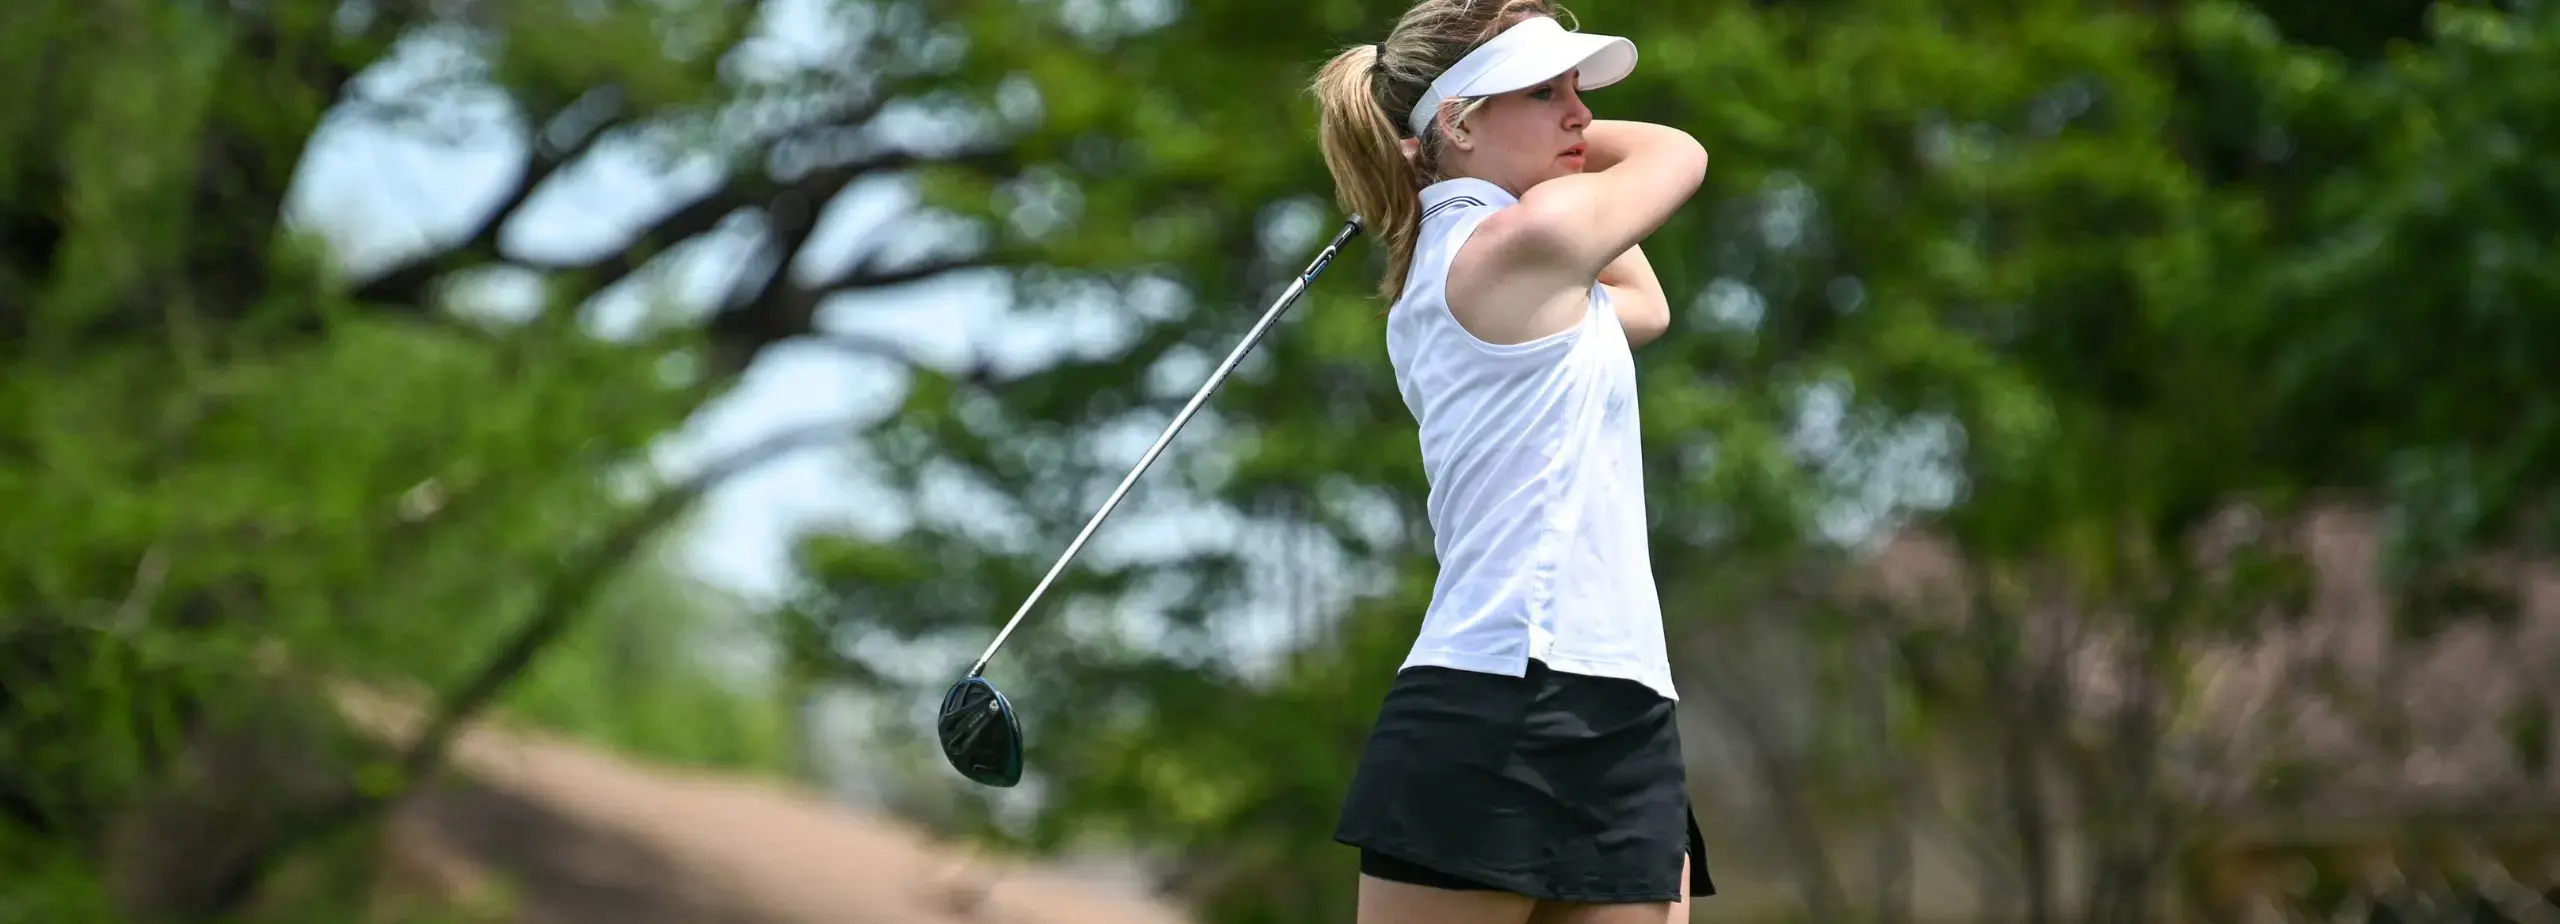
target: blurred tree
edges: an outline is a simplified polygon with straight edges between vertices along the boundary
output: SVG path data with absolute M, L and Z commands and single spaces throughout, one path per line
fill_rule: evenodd
M 723 475 L 843 430 L 790 433 L 676 484 L 631 486 L 646 451 L 780 343 L 822 343 L 914 371 L 903 409 L 863 446 L 911 509 L 906 531 L 825 537 L 806 551 L 818 588 L 779 614 L 797 683 L 867 688 L 921 708 L 977 650 L 1144 444 L 1334 223 L 1302 84 L 1323 55 L 1379 36 L 1397 3 L 780 0 L 140 3 L 27 0 L 0 6 L 0 140 L 0 761 L 0 892 L 45 896 L 58 921 L 136 910 L 204 920 L 252 906 L 275 870 L 332 839 L 437 760 L 436 740 L 389 759 L 286 760 L 333 741 L 305 674 L 418 680 L 439 690 L 445 731 L 499 700 L 573 630 L 619 568 Z M 1831 768 L 1771 810 L 1807 814 L 1890 802 L 1897 775 L 1830 758 L 1957 739 L 1999 756 L 2008 772 L 1973 820 L 2008 843 L 1985 865 L 2037 917 L 2063 902 L 2042 767 L 2098 747 L 2120 758 L 2077 783 L 2106 826 L 2097 881 L 2139 912 L 2163 832 L 2144 755 L 2179 704 L 2171 684 L 2116 711 L 2103 738 L 2064 738 L 2080 714 L 1997 592 L 1952 634 L 1790 605 L 1846 544 L 1923 514 L 1993 589 L 2053 578 L 2136 636 L 2134 677 L 2175 678 L 2181 638 L 2248 630 L 2246 598 L 2191 574 L 2179 549 L 2224 503 L 2358 492 L 2393 504 L 2413 593 L 2461 546 L 2546 532 L 2552 404 L 2533 359 L 2550 353 L 2552 214 L 2555 15 L 2543 4 L 2408 6 L 1856 2 L 1578 5 L 1590 27 L 1639 35 L 1647 67 L 1592 100 L 1606 114 L 1691 126 L 1718 155 L 1707 191 L 1647 248 L 1683 305 L 1676 336 L 1643 354 L 1658 569 L 1684 651 L 1755 637 L 1814 666 L 1793 706 L 1738 666 L 1695 682 L 1706 709 L 1751 713 L 1766 767 Z M 1225 921 L 1299 921 L 1345 907 L 1351 858 L 1323 844 L 1333 797 L 1429 585 L 1412 430 L 1388 380 L 1362 252 L 1343 262 L 1244 369 L 996 668 L 1030 720 L 1038 805 L 1015 835 L 1040 846 L 1111 837 L 1172 853 L 1177 883 Z M 461 234 L 356 271 L 285 207 L 316 136 L 346 126 L 506 143 L 525 155 Z M 987 269 L 1012 286 L 1011 323 L 1107 328 L 1111 340 L 1042 364 L 937 369 L 842 322 L 841 298 Z M 610 156 L 637 162 L 668 206 L 593 253 L 542 253 L 513 234 L 529 202 Z M 1821 843 L 1792 844 L 1817 912 L 1845 902 Z M 707 298 L 665 293 L 706 262 L 727 270 Z M 1000 804 L 956 798 L 957 819 L 993 831 Z M 903 766 L 949 778 L 910 740 Z M 848 252 L 822 231 L 868 223 Z M 529 306 L 492 294 L 530 280 Z
M 1693 294 L 1668 340 L 1642 353 L 1658 569 L 1679 637 L 1704 709 L 1764 713 L 1791 769 L 1817 793 L 1769 802 L 1775 812 L 1886 805 L 1909 790 L 1908 768 L 1864 759 L 1954 740 L 1996 757 L 1986 798 L 1957 808 L 1984 853 L 1993 913 L 2051 921 L 2071 906 L 2142 920 L 2166 889 L 2164 857 L 2179 823 L 2157 776 L 2195 642 L 2249 634 L 2292 597 L 2283 579 L 2232 582 L 2189 555 L 2199 528 L 2235 501 L 2282 511 L 2325 493 L 2398 504 L 2407 549 L 2446 552 L 2540 528 L 2548 386 L 2526 380 L 2552 335 L 2534 307 L 2560 294 L 2524 242 L 2551 238 L 2554 188 L 2531 152 L 2550 127 L 2552 13 L 2445 3 L 2419 29 L 2406 5 L 2359 6 L 2326 25 L 2292 9 L 2202 1 L 2136 10 L 2066 0 L 1971 6 L 1876 0 L 1852 3 L 1647 5 L 1639 22 L 1614 5 L 1577 6 L 1589 28 L 1638 34 L 1647 66 L 1590 101 L 1603 114 L 1690 126 L 1717 155 L 1706 191 L 1646 246 L 1671 290 Z M 1311 920 L 1347 908 L 1351 857 L 1323 843 L 1344 771 L 1420 607 L 1429 572 L 1411 427 L 1387 380 L 1375 304 L 1334 278 L 1246 366 L 993 669 L 1026 714 L 1039 807 L 1028 825 L 927 782 L 918 794 L 982 829 L 1052 846 L 1099 835 L 1162 848 L 1176 881 L 1225 921 Z M 789 613 L 809 660 L 925 704 L 963 667 L 1331 217 L 1306 191 L 1325 189 L 1300 85 L 1322 55 L 1379 33 L 1401 5 L 1332 3 L 1285 22 L 1257 6 L 1194 4 L 1113 59 L 1175 69 L 1178 54 L 1215 54 L 1217 79 L 1131 89 L 1150 127 L 1254 118 L 1269 137 L 1272 100 L 1291 99 L 1292 143 L 1220 148 L 1229 207 L 1183 235 L 1206 245 L 1157 270 L 1173 284 L 1121 290 L 1131 333 L 1116 350 L 993 382 L 933 381 L 872 438 L 877 457 L 913 500 L 912 529 L 813 543 L 809 562 L 831 584 Z M 1838 575 L 1849 544 L 1908 523 L 1950 538 L 1979 590 L 1952 628 L 1885 621 L 1806 597 L 1797 575 Z M 1799 746 L 1744 658 L 1711 658 L 1716 647 L 1752 635 L 1814 650 L 1774 664 L 1813 667 L 1813 716 L 1869 715 Z M 2112 663 L 2135 689 L 2103 704 L 2070 685 L 2077 655 L 2018 608 L 2055 593 L 2091 613 L 2078 638 L 2123 638 Z M 1842 886 L 1807 872 L 1813 917 L 1837 920 Z M 1076 195 L 1093 201 L 1148 173 L 1082 176 Z M 2068 814 L 2094 849 L 2073 861 L 2057 841 Z M 1060 232 L 1106 239 L 1122 229 L 1088 218 Z
M 0 503 L 12 513 L 0 541 L 0 892 L 66 896 L 58 921 L 127 913 L 199 921 L 250 908 L 276 869 L 341 836 L 436 762 L 442 736 L 503 696 L 595 602 L 618 568 L 719 479 L 788 450 L 842 438 L 845 426 L 785 434 L 673 485 L 633 475 L 651 442 L 730 387 L 773 344 L 809 340 L 904 364 L 896 346 L 821 328 L 829 300 L 1019 261 L 1073 268 L 1137 252 L 1020 230 L 1050 200 L 1072 140 L 1138 117 L 1095 101 L 1113 64 L 1085 45 L 1129 26 L 1119 13 L 986 2 L 291 2 L 175 5 L 34 0 L 0 10 L 0 77 L 18 92 L 0 139 Z M 287 208 L 316 137 L 357 129 L 522 150 L 512 175 L 459 235 L 357 270 Z M 671 206 L 597 253 L 542 254 L 513 234 L 526 204 L 609 156 L 634 164 Z M 333 741 L 309 681 L 338 673 L 436 686 L 442 711 L 419 746 L 377 761 L 286 759 Z M 1131 222 L 1204 211 L 1196 164 L 1115 206 Z M 661 297 L 686 255 L 719 247 L 734 272 L 709 300 Z M 835 207 L 849 187 L 921 181 L 930 195 L 870 216 Z M 811 245 L 827 223 L 877 224 L 851 249 Z M 611 337 L 615 304 L 666 309 Z M 506 284 L 531 280 L 532 305 L 507 303 Z M 174 855 L 133 847 L 183 841 Z

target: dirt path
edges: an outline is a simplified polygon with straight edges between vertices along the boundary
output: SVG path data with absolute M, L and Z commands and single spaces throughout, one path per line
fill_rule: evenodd
M 1102 924 L 1189 924 L 1190 919 L 1167 905 L 1056 871 L 970 855 L 895 820 L 859 813 L 806 790 L 652 766 L 542 735 L 482 728 L 465 734 L 450 754 L 456 776 L 405 807 L 394 825 L 404 863 L 453 887 L 493 876 L 504 881 L 528 919 L 553 924 Z M 362 723 L 393 735 L 407 723 L 401 709 L 380 698 L 350 693 L 347 710 Z

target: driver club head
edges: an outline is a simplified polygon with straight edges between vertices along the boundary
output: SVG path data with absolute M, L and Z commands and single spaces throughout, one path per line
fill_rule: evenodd
M 971 675 L 954 684 L 946 693 L 936 725 L 943 753 L 955 769 L 965 777 L 980 784 L 1004 789 L 1017 785 L 1024 770 L 1020 723 L 1004 695 L 982 677 Z

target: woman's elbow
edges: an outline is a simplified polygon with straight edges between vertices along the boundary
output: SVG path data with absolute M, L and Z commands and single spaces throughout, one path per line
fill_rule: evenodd
M 1668 129 L 1671 139 L 1660 146 L 1667 173 L 1692 190 L 1702 183 L 1710 162 L 1710 154 L 1697 138 L 1685 130 L 1664 126 Z
M 1618 313 L 1620 322 L 1631 347 L 1640 347 L 1657 339 L 1667 332 L 1671 321 L 1670 311 L 1666 301 L 1659 299 L 1651 299 L 1637 305 L 1622 305 Z

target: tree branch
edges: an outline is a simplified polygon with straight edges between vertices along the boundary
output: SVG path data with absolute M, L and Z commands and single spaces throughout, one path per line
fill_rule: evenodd
M 915 365 L 914 360 L 904 348 L 891 339 L 862 334 L 831 333 L 817 337 L 815 342 L 845 355 L 871 359 L 886 359 L 906 365 Z
M 936 257 L 890 269 L 867 257 L 844 274 L 815 286 L 797 286 L 790 281 L 790 270 L 801 254 L 825 205 L 862 177 L 932 163 L 992 163 L 1009 153 L 999 148 L 962 152 L 947 159 L 912 151 L 895 151 L 814 170 L 776 192 L 764 206 L 767 215 L 771 271 L 756 285 L 747 287 L 708 323 L 717 368 L 733 371 L 742 369 L 768 345 L 815 332 L 817 310 L 828 296 L 854 290 L 883 287 L 928 279 L 951 271 L 989 264 L 991 258 L 984 255 Z
M 614 288 L 672 248 L 709 233 L 740 211 L 760 211 L 768 225 L 763 262 L 771 269 L 737 287 L 714 312 L 708 326 L 716 369 L 741 370 L 768 345 L 814 333 L 816 312 L 827 297 L 844 292 L 904 284 L 996 262 L 987 255 L 933 258 L 893 267 L 869 259 L 835 279 L 807 287 L 791 282 L 791 274 L 827 205 L 864 178 L 930 166 L 949 166 L 998 176 L 1018 168 L 1019 153 L 1006 143 L 990 142 L 943 150 L 892 149 L 836 161 L 784 178 L 761 167 L 778 148 L 823 126 L 865 127 L 898 96 L 885 88 L 845 102 L 829 113 L 751 143 L 738 162 L 758 164 L 712 190 L 659 216 L 602 255 L 582 261 L 516 261 L 533 271 L 576 278 L 576 291 L 588 297 Z M 357 287 L 356 300 L 425 309 L 435 280 L 472 265 L 501 260 L 496 239 L 500 228 L 558 168 L 587 151 L 610 127 L 625 120 L 616 98 L 614 116 L 554 154 L 530 156 L 504 199 L 458 244 L 408 261 Z M 555 121 L 581 107 L 572 103 Z
M 885 288 L 925 281 L 958 271 L 995 267 L 1004 264 L 1004 259 L 996 255 L 981 254 L 977 255 L 953 255 L 917 260 L 895 268 L 880 267 L 870 260 L 815 289 L 820 298 L 866 290 Z
M 788 191 L 810 201 L 812 210 L 822 209 L 835 193 L 867 176 L 929 164 L 955 164 L 980 167 L 1001 162 L 1004 151 L 972 150 L 945 157 L 910 151 L 896 151 L 813 170 L 786 184 L 761 174 L 743 176 L 660 217 L 607 254 L 590 260 L 560 263 L 522 262 L 528 268 L 547 273 L 581 274 L 588 277 L 587 292 L 600 292 L 619 283 L 665 250 L 712 230 L 732 213 L 770 203 Z
M 648 540 L 688 510 L 701 497 L 732 478 L 801 450 L 859 434 L 863 424 L 832 421 L 785 430 L 721 459 L 690 478 L 662 492 L 605 537 L 574 565 L 551 583 L 534 614 L 470 679 L 443 697 L 440 710 L 400 762 L 404 779 L 414 779 L 433 769 L 456 732 L 489 706 L 504 689 L 568 628 L 607 578 Z
M 784 431 L 730 454 L 656 496 L 615 527 L 547 585 L 532 615 L 465 681 L 440 696 L 437 711 L 396 761 L 398 785 L 377 792 L 354 788 L 294 824 L 281 826 L 282 834 L 246 855 L 215 890 L 203 917 L 214 918 L 241 907 L 295 850 L 340 832 L 386 808 L 439 767 L 458 733 L 487 709 L 552 644 L 567 632 L 618 568 L 701 497 L 731 479 L 795 452 L 852 436 L 865 424 L 832 421 Z
M 535 125 L 532 145 L 505 194 L 459 242 L 441 250 L 418 255 L 363 284 L 353 294 L 355 300 L 426 308 L 428 287 L 440 277 L 473 264 L 498 259 L 497 235 L 541 186 L 565 166 L 588 153 L 595 144 L 626 119 L 621 89 L 609 84 L 595 89 Z M 563 144 L 553 147 L 543 143 L 544 130 L 579 115 L 581 108 L 599 108 L 592 125 L 578 127 Z
M 436 252 L 419 255 L 361 285 L 354 293 L 356 300 L 424 310 L 429 286 L 438 278 L 474 264 L 499 259 L 496 243 L 498 232 L 557 171 L 589 153 L 600 140 L 634 119 L 621 86 L 608 83 L 590 89 L 531 126 L 532 147 L 505 195 L 472 230 L 453 245 Z M 708 75 L 727 54 L 744 40 L 765 6 L 763 0 L 734 0 L 716 46 L 723 50 L 706 55 L 702 66 Z M 592 124 L 577 126 L 554 146 L 544 144 L 549 130 L 584 115 Z

